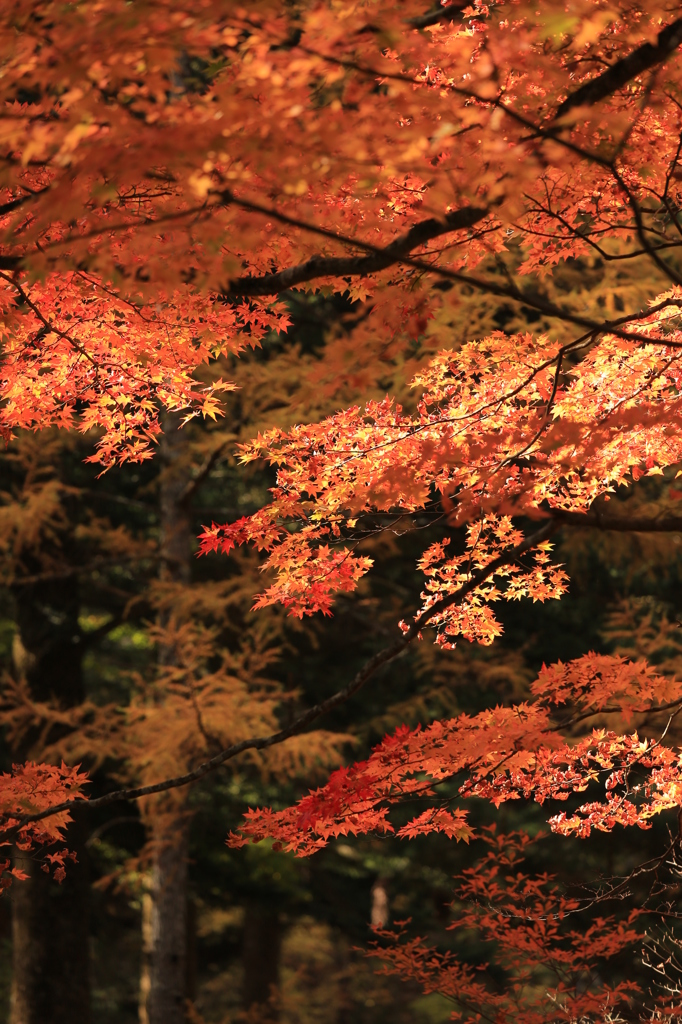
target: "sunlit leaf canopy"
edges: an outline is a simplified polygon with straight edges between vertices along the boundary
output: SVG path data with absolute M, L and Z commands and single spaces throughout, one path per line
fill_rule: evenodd
M 525 276 L 545 273 L 566 258 L 647 259 L 660 282 L 649 298 L 676 284 L 679 112 L 678 22 L 665 4 L 542 3 L 456 4 L 429 12 L 418 2 L 203 3 L 186 9 L 173 2 L 19 3 L 7 4 L 0 19 L 3 231 L 0 259 L 5 343 L 3 428 L 52 424 L 104 427 L 98 458 L 104 462 L 148 457 L 159 427 L 158 405 L 214 415 L 221 385 L 198 387 L 191 374 L 198 365 L 222 353 L 235 353 L 289 323 L 279 296 L 288 289 L 330 287 L 372 307 L 361 336 L 383 345 L 412 318 L 418 326 L 447 298 L 434 283 L 464 283 L 534 305 L 523 292 Z M 599 332 L 604 320 L 535 295 L 566 344 L 566 328 Z M 617 318 L 621 328 L 647 311 L 640 304 Z M 497 260 L 509 265 L 503 275 L 490 273 Z M 657 348 L 639 360 L 666 358 Z

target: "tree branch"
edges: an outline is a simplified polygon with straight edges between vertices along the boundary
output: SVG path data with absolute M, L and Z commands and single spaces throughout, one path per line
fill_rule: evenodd
M 663 340 L 633 331 L 624 331 L 622 326 L 651 312 L 626 315 L 615 320 L 598 322 L 522 292 L 516 285 L 506 286 L 472 275 L 452 270 L 409 255 L 393 257 L 392 262 L 403 264 L 444 279 L 471 286 L 488 294 L 506 298 L 534 309 L 549 317 L 574 324 L 596 334 L 609 333 L 621 338 L 646 344 L 660 344 L 673 348 L 680 347 L 679 343 Z M 352 269 L 363 261 L 364 257 L 313 257 L 305 263 L 273 274 L 235 279 L 223 294 L 226 299 L 237 298 L 241 295 L 276 294 L 290 286 L 289 272 L 297 272 L 297 284 L 322 276 L 330 276 L 332 264 L 337 268 L 348 266 Z M 387 249 L 330 230 L 253 201 L 239 198 L 226 189 L 221 194 L 224 202 L 251 212 L 259 213 L 288 226 L 294 227 L 385 258 Z M 669 304 L 682 305 L 682 300 L 674 299 Z M 324 275 L 320 269 L 323 259 L 326 265 Z
M 657 518 L 623 516 L 603 514 L 601 510 L 594 510 L 584 513 L 556 510 L 551 510 L 552 517 L 564 525 L 577 528 L 594 528 L 605 531 L 621 532 L 664 533 L 682 532 L 682 516 L 668 516 Z
M 70 800 L 35 814 L 23 817 L 18 827 L 30 821 L 41 820 L 54 814 L 79 807 L 102 807 L 121 800 L 132 800 L 186 786 L 197 781 L 247 750 L 265 750 L 299 734 L 320 717 L 346 702 L 360 690 L 379 669 L 387 665 L 401 655 L 433 618 L 449 608 L 460 603 L 500 568 L 515 561 L 530 550 L 547 539 L 564 525 L 575 527 L 587 527 L 624 532 L 682 532 L 682 517 L 668 517 L 655 519 L 638 517 L 605 516 L 599 511 L 581 513 L 553 511 L 540 529 L 475 573 L 456 591 L 437 602 L 417 616 L 412 624 L 402 637 L 370 658 L 347 686 L 307 710 L 288 726 L 268 736 L 251 738 L 229 746 L 190 772 L 149 785 L 118 790 L 89 801 Z
M 560 119 L 573 109 L 580 106 L 591 106 L 611 95 L 635 77 L 665 61 L 682 44 L 682 19 L 681 17 L 659 32 L 656 45 L 646 42 L 626 57 L 619 60 L 596 78 L 585 83 L 567 97 L 557 109 L 554 120 Z
M 187 484 L 178 497 L 177 501 L 179 505 L 187 505 L 198 491 L 205 480 L 226 448 L 229 441 L 225 440 L 214 449 L 207 457 L 199 468 L 196 474 Z
M 439 8 L 424 15 L 408 19 L 407 22 L 410 26 L 419 29 L 440 23 L 449 23 L 463 18 L 463 11 L 467 5 L 467 0 L 463 2 L 457 3 L 452 3 L 444 7 L 440 6 Z
M 119 790 L 91 800 L 70 800 L 37 813 L 23 817 L 17 827 L 27 822 L 40 820 L 62 811 L 82 807 L 98 808 L 121 800 L 136 799 L 182 787 L 197 781 L 245 751 L 267 749 L 299 734 L 315 720 L 344 703 L 359 691 L 377 671 L 397 658 L 435 616 L 462 601 L 500 568 L 515 561 L 524 554 L 547 539 L 561 527 L 560 521 L 547 520 L 540 529 L 472 575 L 458 590 L 437 602 L 417 616 L 412 624 L 402 637 L 370 658 L 348 685 L 325 700 L 310 708 L 288 726 L 268 736 L 251 738 L 229 746 L 190 772 L 149 785 Z
M 365 276 L 385 269 L 399 262 L 414 249 L 437 237 L 459 230 L 472 227 L 486 217 L 490 211 L 486 208 L 466 207 L 446 215 L 443 220 L 431 218 L 414 225 L 404 234 L 384 248 L 375 247 L 330 233 L 330 237 L 345 244 L 353 244 L 369 253 L 364 256 L 338 257 L 314 256 L 305 262 L 278 272 L 256 277 L 250 275 L 234 279 L 229 284 L 225 297 L 260 296 L 276 294 L 308 281 L 321 277 Z M 237 205 L 245 205 L 231 196 L 229 200 Z
M 50 186 L 46 186 L 35 191 L 28 191 L 23 195 L 12 199 L 0 204 L 0 216 L 4 216 L 48 191 Z
M 448 215 L 444 222 L 433 219 L 414 226 L 409 232 L 383 249 L 296 220 L 236 198 L 226 191 L 224 199 L 251 211 L 267 213 L 275 219 L 362 249 L 370 255 L 363 257 L 329 257 L 315 256 L 301 264 L 261 277 L 245 276 L 231 281 L 225 297 L 276 294 L 302 283 L 322 277 L 364 276 L 381 270 L 396 263 L 403 263 L 461 283 L 468 283 L 489 293 L 524 302 L 541 312 L 567 320 L 569 316 L 557 307 L 532 301 L 517 290 L 500 289 L 490 282 L 449 271 L 408 257 L 412 250 L 430 239 L 462 227 L 471 227 L 490 211 L 480 211 L 473 221 L 457 223 L 457 219 L 473 214 L 478 208 L 466 208 Z M 682 42 L 682 17 L 659 32 L 657 44 L 646 43 L 567 97 L 557 110 L 554 121 L 576 106 L 594 104 L 607 97 L 631 79 L 666 59 Z M 365 68 L 353 62 L 341 61 L 325 54 L 315 54 L 331 62 L 352 67 L 361 73 L 424 84 L 406 75 L 392 75 Z M 453 5 L 413 20 L 411 24 L 431 24 L 443 18 L 451 20 L 461 11 Z M 554 137 L 556 132 L 531 125 L 526 119 L 499 101 L 495 104 L 541 136 Z M 571 322 L 594 329 L 595 325 L 573 318 Z M 598 160 L 598 155 L 581 153 L 586 157 Z M 561 143 L 568 145 L 567 140 L 557 139 Z M 610 166 L 609 161 L 600 160 L 606 166 Z M 453 217 L 453 226 L 446 224 Z M 466 90 L 456 89 L 463 95 Z

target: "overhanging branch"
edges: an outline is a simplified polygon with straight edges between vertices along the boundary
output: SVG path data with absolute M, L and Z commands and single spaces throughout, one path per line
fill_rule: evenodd
M 660 341 L 650 335 L 624 330 L 623 326 L 652 312 L 631 314 L 612 320 L 599 322 L 523 292 L 514 285 L 507 286 L 473 275 L 455 271 L 410 255 L 397 256 L 393 255 L 392 263 L 400 263 L 446 280 L 468 285 L 487 294 L 505 298 L 533 309 L 551 318 L 576 325 L 595 334 L 609 333 L 621 338 L 646 344 L 660 344 L 675 348 L 681 345 L 668 339 Z M 236 299 L 243 295 L 278 294 L 279 289 L 290 287 L 288 273 L 297 273 L 297 284 L 330 274 L 328 261 L 324 275 L 320 271 L 321 261 L 339 259 L 339 268 L 347 258 L 353 266 L 358 266 L 364 257 L 313 258 L 292 268 L 260 277 L 236 278 L 222 294 L 225 299 Z M 303 220 L 269 206 L 235 196 L 227 189 L 221 193 L 224 203 L 237 206 L 249 212 L 259 213 L 284 225 L 297 228 L 386 259 L 386 249 Z M 672 299 L 669 304 L 681 305 L 682 300 Z M 268 289 L 265 293 L 265 281 Z
M 682 43 L 682 17 L 660 31 L 655 45 L 647 41 L 626 57 L 617 61 L 599 76 L 585 83 L 572 93 L 560 104 L 555 115 L 555 120 L 559 120 L 571 110 L 580 106 L 591 106 L 607 98 L 634 78 L 665 61 Z
M 225 297 L 262 296 L 277 294 L 303 283 L 323 277 L 338 277 L 365 276 L 385 269 L 400 262 L 416 248 L 435 238 L 455 231 L 473 227 L 489 214 L 488 208 L 465 207 L 447 214 L 442 220 L 431 218 L 416 224 L 385 248 L 373 247 L 369 252 L 367 245 L 361 242 L 355 244 L 368 254 L 361 256 L 333 257 L 315 256 L 304 262 L 275 273 L 258 276 L 249 275 L 231 280 Z M 354 240 L 331 233 L 330 237 L 345 244 L 353 244 Z M 229 200 L 236 205 L 245 205 L 234 197 Z M 273 218 L 278 219 L 274 211 Z

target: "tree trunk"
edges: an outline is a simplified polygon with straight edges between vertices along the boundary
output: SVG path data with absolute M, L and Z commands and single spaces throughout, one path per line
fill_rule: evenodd
M 13 974 L 10 1001 L 10 1024 L 86 1024 L 90 1020 L 89 959 L 88 936 L 89 883 L 87 865 L 79 855 L 79 864 L 69 864 L 64 882 L 60 886 L 34 861 L 18 852 L 14 863 L 31 876 L 28 881 L 15 883 L 12 890 Z M 72 827 L 67 834 L 67 842 L 81 851 L 83 846 Z M 75 827 L 83 831 L 79 821 Z
M 16 850 L 15 863 L 30 876 L 26 882 L 15 882 L 9 894 L 12 901 L 13 971 L 11 994 L 10 1024 L 87 1024 L 90 1020 L 89 903 L 89 882 L 84 822 L 77 818 L 66 832 L 66 845 L 78 855 L 78 864 L 68 864 L 65 881 L 60 885 L 42 869 L 40 862 Z M 78 623 L 79 603 L 76 581 L 15 587 L 18 630 L 13 648 L 16 668 L 28 681 L 32 696 L 39 701 L 55 700 L 63 706 L 74 706 L 83 701 L 82 658 L 82 639 Z M 40 754 L 34 747 L 38 736 L 26 736 L 14 754 L 21 760 Z
M 161 579 L 173 583 L 188 584 L 191 577 L 191 550 L 192 524 L 187 501 L 183 498 L 188 482 L 188 471 L 183 449 L 184 438 L 179 426 L 179 416 L 167 416 L 164 421 L 164 431 L 160 444 L 160 455 L 162 470 L 160 485 L 160 500 L 161 554 L 160 571 Z
M 178 829 L 171 835 L 155 838 L 160 847 L 155 854 L 152 878 L 150 931 L 151 935 L 150 977 L 148 1012 L 150 1024 L 180 1024 L 186 1020 L 185 1009 L 187 997 L 187 898 L 188 820 L 178 821 Z
M 279 983 L 279 976 L 281 941 L 281 924 L 278 910 L 272 906 L 253 901 L 245 907 L 243 958 L 244 974 L 244 1005 L 248 1012 L 255 1004 L 261 1009 L 261 1017 L 266 1015 L 271 1019 L 278 1017 L 276 1001 Z
M 189 819 L 181 804 L 176 819 L 169 822 L 167 814 L 160 816 L 157 823 L 152 822 L 153 856 L 152 880 L 145 937 L 143 921 L 143 946 L 145 950 L 140 989 L 140 1024 L 185 1024 L 188 989 L 188 956 L 187 877 Z M 190 582 L 191 552 L 191 519 L 183 495 L 188 479 L 186 467 L 183 463 L 183 436 L 179 429 L 179 416 L 167 416 L 160 446 L 162 473 L 160 484 L 161 580 L 169 583 L 186 584 Z M 174 654 L 172 647 L 162 645 L 158 655 L 161 665 L 173 664 Z M 161 624 L 166 626 L 171 615 L 165 612 L 160 615 Z

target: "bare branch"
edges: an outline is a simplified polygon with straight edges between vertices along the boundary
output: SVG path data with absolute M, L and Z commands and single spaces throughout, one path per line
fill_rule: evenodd
M 177 498 L 178 504 L 185 505 L 192 499 L 206 479 L 226 448 L 229 441 L 225 440 L 214 449 L 207 457 L 199 468 L 195 476 L 190 480 Z

